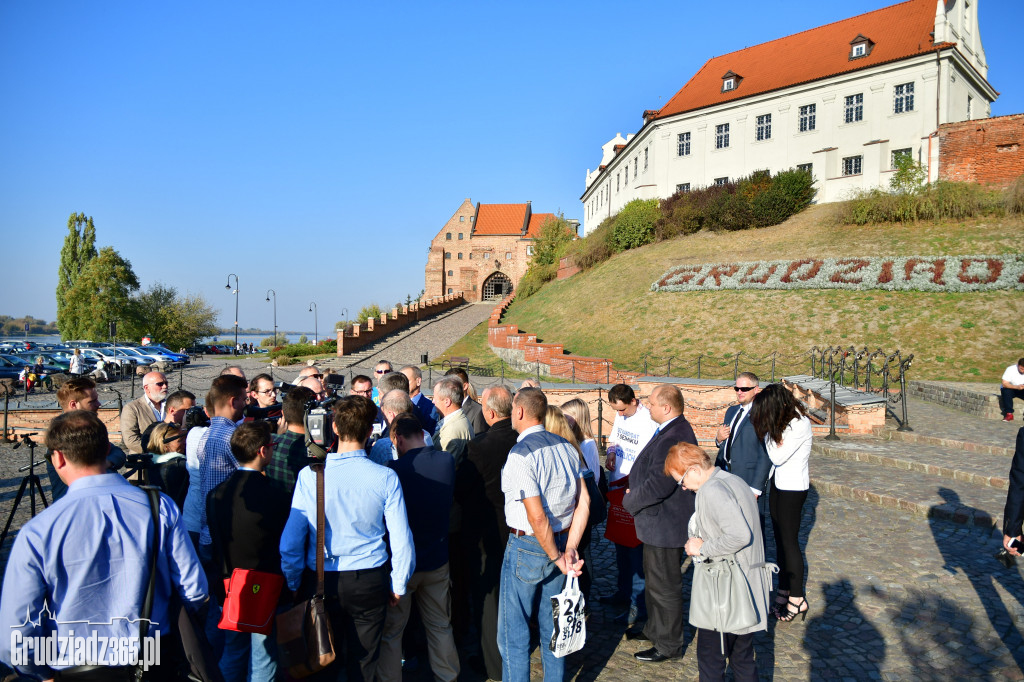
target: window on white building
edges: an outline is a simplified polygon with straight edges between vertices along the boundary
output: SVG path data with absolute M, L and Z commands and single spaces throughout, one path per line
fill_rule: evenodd
M 730 124 L 724 124 L 716 125 L 716 149 L 729 148 L 729 132 Z
M 619 192 L 621 187 L 620 182 L 620 173 L 616 173 L 616 191 Z
M 852 57 L 863 57 L 866 53 L 866 44 L 862 43 L 853 46 L 851 54 Z
M 898 114 L 913 111 L 914 109 L 914 82 L 904 84 L 896 85 L 894 89 L 894 113 Z
M 639 158 L 635 159 L 634 160 L 634 179 L 636 179 L 638 174 L 639 166 Z
M 735 89 L 735 78 L 726 78 L 723 82 L 723 91 L 730 91 Z
M 677 137 L 677 156 L 685 156 L 690 155 L 690 139 L 691 135 L 689 131 L 684 133 L 679 133 Z
M 813 177 L 813 163 L 808 163 L 804 164 L 798 164 L 797 169 L 812 175 Z
M 862 175 L 862 156 L 858 156 L 848 157 L 844 157 L 842 163 L 842 175 L 847 176 Z
M 863 94 L 845 96 L 844 117 L 845 124 L 863 120 Z
M 762 141 L 767 140 L 771 138 L 771 114 L 756 116 L 756 141 Z
M 730 178 L 726 177 L 720 177 L 714 179 L 714 184 L 717 185 L 724 185 L 728 183 Z
M 799 106 L 799 132 L 805 132 L 815 130 L 816 126 L 816 104 L 809 104 L 811 105 Z
M 690 192 L 690 183 L 682 183 L 676 185 L 676 192 Z
M 624 179 L 628 184 L 629 176 L 629 168 L 628 161 L 625 165 L 624 170 Z
M 913 153 L 912 148 L 904 148 L 902 149 L 892 150 L 891 155 L 891 169 L 897 169 L 897 163 L 900 158 L 913 159 Z
M 649 148 L 645 147 L 644 152 L 644 167 L 645 173 L 648 169 L 649 153 Z
M 968 94 L 967 101 L 967 120 L 973 120 L 973 97 Z

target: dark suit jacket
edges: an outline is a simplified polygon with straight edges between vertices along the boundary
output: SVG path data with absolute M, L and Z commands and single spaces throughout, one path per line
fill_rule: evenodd
M 1008 536 L 1013 537 L 1021 536 L 1024 519 L 1024 426 L 1017 433 L 1015 452 L 1013 457 L 1009 474 L 1009 488 L 1003 516 L 1004 520 L 1003 533 Z
M 291 498 L 283 487 L 261 473 L 239 469 L 209 494 L 207 501 L 207 513 L 214 551 L 213 574 L 222 578 L 229 577 L 235 568 L 254 569 L 270 573 L 281 574 L 280 540 L 290 511 Z M 223 597 L 223 582 L 215 580 L 210 591 Z
M 634 517 L 637 536 L 643 543 L 664 548 L 682 548 L 688 539 L 687 525 L 694 510 L 695 494 L 680 487 L 673 479 L 664 473 L 664 466 L 667 454 L 671 447 L 681 442 L 697 444 L 697 440 L 690 424 L 683 416 L 679 416 L 649 441 L 637 457 L 630 471 L 629 493 L 624 496 L 623 505 Z
M 465 458 L 456 471 L 455 501 L 462 506 L 464 527 L 468 542 L 484 541 L 495 552 L 507 542 L 508 529 L 505 522 L 504 505 L 504 495 L 501 489 L 501 471 L 519 435 L 511 426 L 511 419 L 503 419 L 493 424 L 486 433 L 477 436 L 469 442 Z
M 763 491 L 758 500 L 759 511 L 762 515 L 767 514 L 768 477 L 771 469 L 771 461 L 767 454 L 763 439 L 758 439 L 748 414 L 742 421 L 733 437 L 730 456 L 730 462 L 726 465 L 725 458 L 726 441 L 720 446 L 716 466 L 743 479 L 748 486 Z M 742 406 L 736 405 L 727 409 L 723 423 L 728 425 Z
M 464 414 L 472 426 L 474 435 L 480 435 L 486 433 L 488 426 L 482 414 L 482 408 L 480 404 L 470 398 L 464 401 L 462 408 Z

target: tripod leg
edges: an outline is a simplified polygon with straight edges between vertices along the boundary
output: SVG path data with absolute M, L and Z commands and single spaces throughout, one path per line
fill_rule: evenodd
M 20 486 L 12 508 L 7 520 L 3 531 L 0 535 L 0 546 L 2 546 L 3 542 L 6 538 L 11 525 L 19 505 L 29 481 L 29 477 L 27 475 L 22 481 Z
M 30 488 L 31 494 L 37 491 L 42 502 L 44 509 L 48 507 L 47 499 L 42 487 L 40 478 L 36 475 L 32 475 L 31 479 Z

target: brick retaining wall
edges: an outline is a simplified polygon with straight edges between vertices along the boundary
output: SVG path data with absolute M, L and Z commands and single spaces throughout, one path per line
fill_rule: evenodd
M 944 124 L 939 127 L 939 177 L 943 180 L 999 185 L 1006 186 L 1024 173 L 1024 114 L 1014 115 Z
M 337 356 L 341 357 L 354 352 L 388 335 L 436 315 L 462 305 L 465 301 L 462 292 L 443 296 L 437 296 L 405 306 L 392 308 L 391 313 L 382 313 L 380 317 L 368 319 L 365 325 L 355 324 L 349 329 L 337 330 Z

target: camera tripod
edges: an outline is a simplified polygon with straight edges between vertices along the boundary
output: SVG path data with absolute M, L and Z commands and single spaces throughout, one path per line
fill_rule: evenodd
M 43 490 L 39 476 L 35 474 L 35 467 L 37 463 L 34 458 L 34 451 L 39 445 L 31 439 L 36 433 L 22 435 L 20 440 L 13 446 L 15 450 L 24 443 L 30 448 L 30 462 L 27 466 L 21 467 L 19 471 L 29 471 L 22 480 L 13 505 L 0 538 L 0 548 L 4 541 L 12 524 L 19 505 L 27 489 L 29 494 L 31 517 L 36 516 L 36 494 L 38 494 L 44 508 L 48 506 L 45 494 Z

